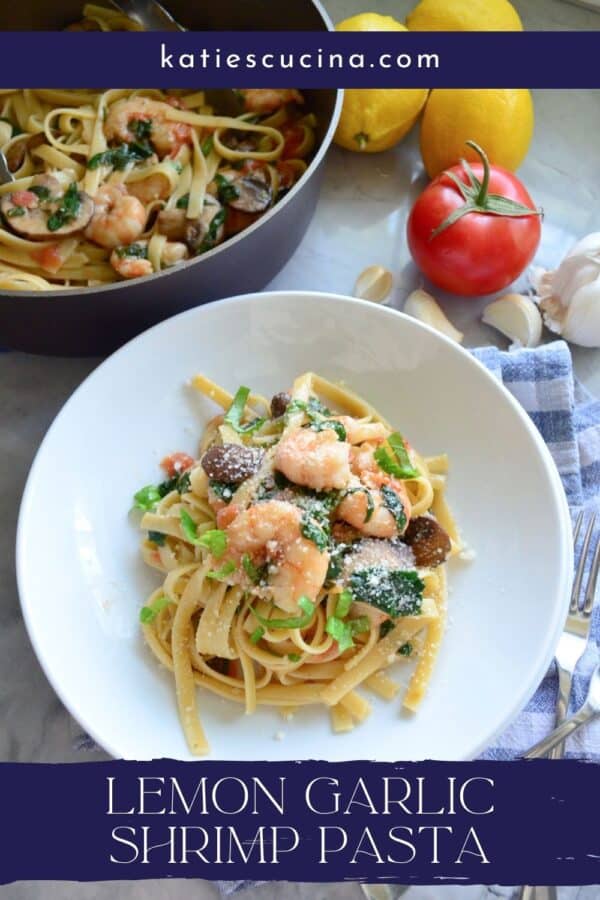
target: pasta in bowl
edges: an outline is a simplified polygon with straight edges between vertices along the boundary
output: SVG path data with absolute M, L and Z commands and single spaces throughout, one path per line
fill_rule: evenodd
M 461 540 L 444 496 L 447 457 L 422 458 L 364 399 L 314 373 L 297 376 L 290 392 L 277 393 L 270 402 L 242 387 L 233 396 L 204 376 L 195 376 L 192 385 L 224 409 L 207 424 L 197 460 L 178 452 L 163 459 L 166 481 L 137 491 L 134 504 L 144 512 L 139 526 L 147 533 L 142 545 L 143 560 L 165 576 L 139 613 L 146 641 L 159 662 L 173 672 L 180 717 L 191 753 L 202 755 L 210 750 L 198 714 L 196 686 L 243 705 L 252 714 L 258 705 L 278 706 L 288 717 L 300 706 L 320 704 L 329 710 L 334 732 L 348 732 L 368 716 L 370 705 L 358 687 L 391 701 L 401 689 L 388 672 L 396 662 L 416 661 L 402 704 L 414 712 L 425 694 L 443 634 L 446 609 L 446 558 L 461 551 Z

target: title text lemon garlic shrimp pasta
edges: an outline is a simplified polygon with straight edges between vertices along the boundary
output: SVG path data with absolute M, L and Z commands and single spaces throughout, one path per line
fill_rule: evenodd
M 77 91 L 73 90 L 0 90 L 0 144 L 16 181 L 0 186 L 0 289 L 31 290 L 89 286 L 147 275 L 181 263 L 207 251 L 255 222 L 291 188 L 304 171 L 314 144 L 314 116 L 304 113 L 302 95 L 296 90 L 244 90 L 236 92 L 240 108 L 240 117 L 221 116 L 207 104 L 203 92 L 144 90 Z
M 335 732 L 349 731 L 369 714 L 369 702 L 359 687 L 391 701 L 401 689 L 387 671 L 393 664 L 416 660 L 402 701 L 405 708 L 415 711 L 424 695 L 443 634 L 446 608 L 446 559 L 460 550 L 459 534 L 444 498 L 447 457 L 422 458 L 366 401 L 310 372 L 297 378 L 290 392 L 275 394 L 270 403 L 242 387 L 233 395 L 199 374 L 191 384 L 225 411 L 211 419 L 201 440 L 198 459 L 177 452 L 162 461 L 166 481 L 140 489 L 134 497 L 146 536 L 141 547 L 144 560 L 165 576 L 139 613 L 146 641 L 160 663 L 173 672 L 180 717 L 192 753 L 209 752 L 198 712 L 196 685 L 243 705 L 249 714 L 260 704 L 278 706 L 286 717 L 303 705 L 320 704 L 329 710 Z

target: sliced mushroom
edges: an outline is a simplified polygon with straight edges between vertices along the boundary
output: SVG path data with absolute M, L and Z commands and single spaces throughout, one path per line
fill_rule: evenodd
M 185 210 L 181 209 L 166 209 L 160 211 L 157 216 L 156 223 L 158 232 L 165 236 L 171 241 L 181 241 L 185 240 L 186 232 L 189 222 L 186 218 Z
M 39 132 L 34 135 L 24 136 L 10 145 L 6 152 L 6 158 L 8 167 L 11 172 L 15 172 L 19 170 L 25 161 L 27 153 L 46 142 L 46 138 L 44 132 Z
M 64 191 L 59 181 L 51 175 L 39 175 L 32 180 L 31 189 L 15 191 L 2 197 L 0 201 L 0 211 L 12 230 L 18 234 L 31 240 L 44 240 L 55 237 L 62 237 L 76 233 L 86 227 L 94 213 L 94 201 L 89 195 L 70 186 Z M 69 205 L 67 194 L 76 192 L 76 205 Z
M 192 252 L 196 253 L 204 249 L 209 249 L 222 241 L 224 237 L 224 228 L 222 212 L 223 208 L 217 200 L 207 195 L 202 213 L 199 219 L 195 221 L 188 221 L 185 234 L 185 241 Z M 216 227 L 213 221 L 219 216 Z
M 343 572 L 347 578 L 356 570 L 377 566 L 381 566 L 391 570 L 407 570 L 414 569 L 415 559 L 411 548 L 397 540 L 385 540 L 373 538 L 364 538 L 354 544 L 351 551 L 345 556 Z
M 245 174 L 241 171 L 233 169 L 223 169 L 218 173 L 219 193 L 220 199 L 231 207 L 241 212 L 252 213 L 262 212 L 268 208 L 272 201 L 273 195 L 266 170 L 260 169 L 253 170 L 251 174 Z M 224 180 L 229 184 L 223 188 Z M 227 186 L 231 188 L 228 193 Z
M 403 536 L 405 543 L 409 545 L 413 552 L 417 565 L 421 567 L 435 567 L 443 563 L 449 554 L 451 547 L 451 541 L 445 530 L 438 524 L 436 520 L 428 516 L 420 516 L 411 520 Z
M 279 392 L 273 396 L 270 406 L 271 410 L 271 414 L 273 418 L 278 418 L 284 415 L 291 400 L 290 394 L 286 392 Z
M 265 454 L 260 448 L 228 443 L 230 444 L 216 445 L 206 451 L 201 460 L 201 464 L 208 477 L 214 480 L 231 484 L 238 484 L 257 472 Z

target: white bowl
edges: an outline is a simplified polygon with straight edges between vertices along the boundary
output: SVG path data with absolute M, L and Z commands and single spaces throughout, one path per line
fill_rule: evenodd
M 373 714 L 352 732 L 334 736 L 324 708 L 307 708 L 285 723 L 272 708 L 245 717 L 242 707 L 202 692 L 199 706 L 215 759 L 459 759 L 477 756 L 523 707 L 546 672 L 564 622 L 572 564 L 570 525 L 563 490 L 551 457 L 532 423 L 506 390 L 470 354 L 426 326 L 395 311 L 348 298 L 317 293 L 283 292 L 240 297 L 190 310 L 141 334 L 96 369 L 67 402 L 46 436 L 32 467 L 21 506 L 17 543 L 18 583 L 25 620 L 40 663 L 63 702 L 95 740 L 113 755 L 127 758 L 190 757 L 177 716 L 172 677 L 152 658 L 141 637 L 137 612 L 160 577 L 144 567 L 138 556 L 139 533 L 129 512 L 133 491 L 158 479 L 158 460 L 175 449 L 196 453 L 200 432 L 215 407 L 185 386 L 199 370 L 234 391 L 242 382 L 267 395 L 288 387 L 294 376 L 308 368 L 345 382 L 375 405 L 425 454 L 450 453 L 449 500 L 475 559 L 450 565 L 449 625 L 427 697 L 416 715 L 402 714 L 399 701 L 373 701 Z

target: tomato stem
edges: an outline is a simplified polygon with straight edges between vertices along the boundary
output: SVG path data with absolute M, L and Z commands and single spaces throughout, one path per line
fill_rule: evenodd
M 432 240 L 469 213 L 476 213 L 489 215 L 513 217 L 525 217 L 533 215 L 542 216 L 542 211 L 535 208 L 530 208 L 521 203 L 501 195 L 488 193 L 491 169 L 488 157 L 482 148 L 473 141 L 469 140 L 465 143 L 478 154 L 482 162 L 483 174 L 480 182 L 467 160 L 461 159 L 462 170 L 467 180 L 463 181 L 455 171 L 447 170 L 443 174 L 453 182 L 465 203 L 453 210 L 431 233 L 428 240 Z
M 484 150 L 477 144 L 473 141 L 467 139 L 466 144 L 472 148 L 480 157 L 483 167 L 483 176 L 480 189 L 475 201 L 478 206 L 484 207 L 488 192 L 490 173 L 490 166 L 488 157 Z

